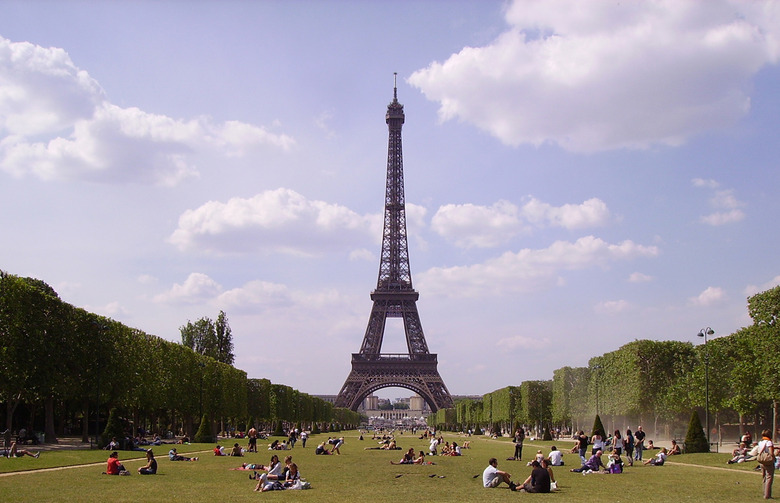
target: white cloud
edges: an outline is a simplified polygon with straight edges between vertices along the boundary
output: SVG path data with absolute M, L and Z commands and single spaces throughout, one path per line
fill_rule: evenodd
M 625 311 L 631 308 L 631 304 L 627 301 L 623 300 L 619 300 L 615 301 L 607 301 L 601 302 L 596 305 L 594 309 L 597 313 L 610 315 L 613 314 L 617 314 Z
M 556 207 L 530 196 L 521 208 L 510 202 L 501 200 L 488 207 L 474 204 L 449 204 L 440 207 L 432 219 L 431 226 L 432 230 L 461 247 L 468 248 L 474 247 L 483 248 L 494 247 L 505 243 L 531 225 L 538 227 L 563 227 L 569 229 L 577 229 L 604 225 L 608 222 L 610 214 L 606 204 L 598 198 L 592 198 L 580 204 L 568 204 Z
M 177 120 L 163 115 L 147 113 L 136 108 L 122 108 L 108 102 L 98 83 L 83 70 L 77 68 L 64 50 L 46 49 L 27 43 L 14 43 L 0 37 L 0 133 L 7 133 L 0 143 L 0 168 L 18 177 L 30 174 L 44 180 L 67 179 L 84 179 L 112 183 L 130 183 L 174 185 L 186 178 L 198 175 L 194 160 L 199 154 L 213 153 L 223 156 L 243 155 L 257 146 L 268 145 L 285 150 L 290 149 L 295 141 L 289 136 L 271 133 L 261 127 L 234 121 L 215 123 L 205 117 L 188 120 Z
M 588 199 L 581 204 L 566 204 L 559 207 L 555 207 L 540 201 L 532 197 L 523 207 L 522 214 L 529 222 L 542 226 L 546 224 L 551 226 L 569 229 L 578 229 L 602 226 L 608 222 L 610 215 L 606 203 L 597 198 Z
M 746 206 L 733 195 L 733 190 L 728 190 L 717 190 L 714 195 L 710 200 L 710 205 L 714 208 L 718 210 L 708 215 L 700 217 L 700 222 L 708 225 L 715 226 L 738 222 L 745 218 L 745 213 L 739 208 Z M 710 188 L 717 187 L 717 185 L 708 184 L 710 185 L 698 185 L 702 187 Z
M 566 0 L 516 0 L 507 8 L 506 20 L 510 28 L 485 47 L 467 47 L 442 62 L 435 62 L 409 76 L 409 83 L 422 91 L 428 99 L 439 102 L 440 120 L 459 119 L 474 124 L 509 145 L 554 143 L 572 151 L 594 151 L 618 148 L 647 148 L 655 144 L 678 145 L 697 133 L 729 125 L 743 117 L 750 108 L 750 79 L 763 67 L 776 62 L 780 53 L 780 16 L 775 9 L 745 2 L 713 1 L 705 2 L 687 1 L 621 2 Z
M 220 305 L 223 305 L 232 312 L 244 312 L 249 309 L 253 310 L 273 307 L 276 308 L 288 306 L 292 303 L 291 295 L 287 287 L 283 285 L 264 281 L 255 280 L 247 283 L 241 287 L 232 289 L 224 292 L 218 296 L 217 301 Z
M 329 250 L 356 247 L 381 237 L 381 231 L 374 233 L 377 219 L 381 230 L 381 217 L 360 215 L 343 206 L 315 200 L 309 200 L 292 190 L 281 188 L 261 193 L 249 199 L 236 197 L 225 202 L 211 201 L 193 210 L 187 210 L 180 216 L 178 226 L 168 240 L 180 249 L 225 253 L 252 251 L 263 251 L 310 255 Z
M 716 180 L 710 179 L 695 178 L 691 181 L 694 187 L 700 187 L 713 189 L 717 189 L 720 185 Z
M 640 283 L 653 281 L 653 277 L 639 272 L 633 272 L 629 277 L 628 281 L 632 283 Z
M 709 287 L 702 292 L 698 296 L 689 298 L 689 304 L 699 307 L 708 307 L 717 304 L 726 299 L 726 291 L 719 287 Z
M 159 303 L 184 304 L 192 304 L 211 300 L 222 291 L 222 287 L 215 281 L 207 275 L 202 273 L 191 273 L 183 284 L 174 284 L 171 289 L 166 292 L 156 295 L 153 300 Z
M 516 234 L 522 227 L 518 214 L 518 206 L 506 201 L 499 201 L 490 207 L 468 204 L 457 205 L 451 204 L 441 206 L 433 217 L 431 223 L 432 230 L 442 236 L 452 241 L 458 246 L 467 248 L 472 247 L 491 247 L 504 243 Z
M 744 292 L 746 296 L 751 296 L 756 294 L 773 288 L 780 285 L 780 274 L 769 281 L 761 285 L 749 285 L 745 288 Z
M 611 244 L 592 236 L 586 236 L 574 242 L 560 241 L 554 243 L 546 249 L 524 249 L 516 253 L 508 252 L 480 264 L 443 268 L 433 268 L 418 275 L 418 283 L 421 289 L 432 295 L 475 297 L 487 295 L 500 295 L 511 292 L 530 292 L 540 288 L 548 288 L 560 283 L 563 279 L 558 275 L 563 271 L 584 269 L 596 266 L 605 267 L 614 261 L 641 258 L 652 258 L 659 254 L 658 247 L 640 245 L 629 240 L 616 244 Z
M 57 48 L 45 48 L 26 42 L 14 43 L 0 36 L 0 134 L 19 135 L 34 135 L 68 129 L 74 122 L 91 117 L 94 108 L 104 100 L 104 94 L 99 84 L 84 71 L 77 68 L 64 50 Z

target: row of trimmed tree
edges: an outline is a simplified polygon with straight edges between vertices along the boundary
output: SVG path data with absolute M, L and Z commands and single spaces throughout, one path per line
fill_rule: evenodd
M 695 347 L 691 342 L 636 340 L 614 351 L 590 359 L 588 367 L 563 367 L 555 370 L 551 381 L 526 381 L 517 386 L 509 386 L 484 395 L 481 400 L 460 400 L 453 409 L 440 410 L 429 418 L 429 425 L 447 428 L 475 428 L 509 431 L 518 423 L 536 429 L 541 434 L 545 429 L 588 430 L 595 416 L 600 415 L 611 430 L 648 423 L 654 433 L 682 439 L 692 410 L 696 410 L 709 419 L 712 440 L 731 439 L 752 424 L 756 432 L 765 427 L 776 431 L 777 402 L 780 397 L 780 328 L 777 323 L 780 312 L 780 286 L 748 298 L 748 309 L 754 323 L 727 336 L 716 338 Z M 708 401 L 709 407 L 705 416 L 705 405 Z
M 358 425 L 361 417 L 352 411 L 336 409 L 328 402 L 266 379 L 248 379 L 245 372 L 194 351 L 184 345 L 173 343 L 63 302 L 52 288 L 40 280 L 19 277 L 0 271 L 0 404 L 6 430 L 44 426 L 45 442 L 55 442 L 57 436 L 65 433 L 80 434 L 85 439 L 102 431 L 110 410 L 117 409 L 133 432 L 140 426 L 151 431 L 193 434 L 204 417 L 213 434 L 222 429 L 247 429 L 250 425 L 271 426 L 283 421 L 290 423 Z M 14 422 L 16 416 L 23 417 L 19 425 Z

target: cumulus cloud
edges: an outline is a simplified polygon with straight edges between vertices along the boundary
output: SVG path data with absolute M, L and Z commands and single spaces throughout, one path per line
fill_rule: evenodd
M 605 225 L 611 216 L 606 204 L 598 198 L 589 199 L 580 204 L 566 204 L 557 208 L 532 197 L 528 202 L 523 205 L 523 216 L 530 222 L 540 226 L 562 227 L 568 229 L 578 229 L 595 227 Z
M 726 298 L 725 290 L 720 287 L 709 287 L 695 297 L 691 297 L 689 300 L 689 304 L 699 307 L 708 307 L 719 303 Z
M 721 186 L 716 180 L 710 179 L 695 178 L 692 180 L 692 184 L 694 187 L 705 188 L 716 189 Z
M 715 1 L 582 2 L 578 0 L 516 0 L 506 9 L 507 30 L 485 47 L 466 47 L 443 62 L 434 62 L 410 75 L 408 82 L 422 91 L 428 99 L 438 102 L 440 120 L 457 119 L 474 124 L 509 145 L 553 143 L 572 151 L 596 151 L 619 148 L 647 148 L 656 144 L 679 145 L 697 133 L 735 123 L 750 109 L 750 80 L 764 66 L 776 63 L 780 54 L 780 13 L 764 4 L 723 0 Z
M 433 217 L 431 223 L 432 230 L 442 236 L 454 242 L 457 246 L 466 247 L 491 247 L 504 243 L 522 229 L 522 225 L 517 206 L 507 201 L 499 201 L 490 207 L 471 204 L 456 205 L 452 204 L 441 206 Z
M 433 268 L 418 275 L 418 283 L 421 289 L 436 295 L 470 297 L 530 292 L 540 288 L 549 288 L 564 281 L 560 276 L 561 271 L 579 270 L 594 267 L 606 267 L 614 261 L 656 257 L 660 253 L 658 247 L 641 245 L 629 240 L 616 244 L 611 244 L 593 236 L 585 236 L 574 242 L 558 241 L 544 249 L 523 249 L 516 253 L 508 252 L 480 264 L 442 268 Z
M 248 309 L 257 310 L 257 308 L 284 307 L 292 304 L 291 294 L 285 285 L 278 284 L 264 281 L 255 280 L 247 283 L 241 287 L 232 289 L 224 292 L 219 295 L 217 299 L 218 303 L 233 311 L 242 312 Z
M 174 185 L 198 173 L 194 160 L 198 154 L 209 153 L 228 156 L 240 156 L 261 145 L 267 145 L 288 150 L 295 142 L 290 136 L 272 133 L 261 127 L 236 121 L 217 123 L 206 117 L 181 120 L 132 108 L 121 108 L 109 102 L 99 84 L 85 71 L 78 68 L 63 49 L 43 48 L 26 42 L 16 43 L 0 37 L 0 133 L 5 136 L 0 143 L 0 169 L 19 177 L 32 175 L 44 180 L 67 179 L 83 179 L 112 183 L 131 183 Z
M 639 272 L 634 272 L 629 276 L 628 281 L 632 283 L 641 283 L 653 281 L 653 277 Z
M 745 218 L 745 213 L 741 208 L 746 205 L 735 197 L 732 189 L 717 190 L 721 185 L 714 180 L 693 179 L 693 183 L 694 187 L 710 189 L 715 191 L 709 202 L 711 207 L 716 210 L 708 215 L 701 216 L 699 220 L 702 223 L 713 226 L 718 226 L 738 222 Z
M 458 246 L 466 248 L 476 247 L 483 248 L 494 247 L 507 242 L 517 234 L 530 227 L 560 227 L 572 229 L 601 226 L 608 222 L 610 214 L 606 204 L 598 198 L 592 198 L 580 204 L 567 204 L 557 207 L 541 201 L 531 196 L 521 207 L 510 202 L 502 200 L 488 206 L 469 204 L 456 205 L 452 204 L 441 206 L 432 218 L 431 227 L 433 231 L 453 242 Z
M 381 216 L 369 215 L 360 215 L 343 206 L 309 199 L 290 189 L 280 188 L 261 193 L 251 198 L 232 198 L 226 202 L 210 201 L 195 209 L 185 211 L 179 218 L 178 227 L 168 240 L 182 250 L 194 250 L 222 253 L 261 251 L 311 255 L 334 249 L 360 247 L 367 242 L 381 238 Z M 376 233 L 377 223 L 380 231 Z
M 171 289 L 155 296 L 153 300 L 158 303 L 179 304 L 193 304 L 208 301 L 212 299 L 222 291 L 222 287 L 214 280 L 207 275 L 202 273 L 191 273 L 185 281 L 181 284 L 174 284 Z

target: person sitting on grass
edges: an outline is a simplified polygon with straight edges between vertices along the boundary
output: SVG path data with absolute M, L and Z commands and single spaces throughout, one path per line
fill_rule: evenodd
M 741 442 L 737 448 L 733 450 L 731 459 L 727 461 L 727 464 L 740 463 L 745 462 L 748 458 L 748 449 L 745 443 Z
M 289 468 L 284 479 L 283 480 L 271 481 L 267 482 L 260 490 L 262 492 L 277 490 L 302 489 L 299 470 L 296 463 L 290 463 Z
M 606 467 L 608 472 L 612 474 L 619 474 L 623 472 L 624 463 L 619 453 L 618 453 L 616 449 L 610 453 L 608 462 Z
M 551 489 L 551 479 L 548 470 L 541 466 L 541 465 L 537 460 L 533 460 L 530 464 L 532 467 L 532 471 L 528 478 L 524 482 L 521 486 L 517 486 L 517 490 L 532 493 L 549 493 Z
M 453 441 L 452 446 L 449 453 L 450 456 L 462 456 L 461 449 L 457 444 L 457 443 Z
M 583 472 L 587 473 L 592 472 L 598 472 L 602 468 L 606 469 L 602 461 L 601 457 L 603 453 L 599 448 L 580 468 L 571 469 L 570 472 Z
M 105 473 L 109 475 L 129 475 L 130 473 L 125 468 L 118 460 L 118 453 L 114 450 L 109 456 L 107 463 L 107 468 Z
M 328 442 L 324 441 L 323 442 L 319 444 L 317 448 L 315 450 L 315 455 L 327 455 L 331 454 L 327 449 L 327 443 Z
M 176 448 L 172 448 L 169 452 L 168 454 L 171 461 L 198 461 L 199 457 L 187 457 L 179 455 Z
M 397 465 L 410 464 L 414 464 L 415 460 L 415 453 L 414 448 L 409 448 L 409 450 L 407 451 L 399 462 L 393 462 L 391 459 L 390 464 Z
M 225 451 L 223 446 L 217 445 L 216 446 L 213 450 L 214 455 L 217 456 L 226 456 L 227 454 Z
M 547 459 L 552 466 L 563 466 L 564 464 L 563 457 L 563 453 L 559 450 L 553 445 Z
M 497 469 L 497 458 L 490 458 L 489 463 L 483 472 L 483 487 L 488 488 L 496 488 L 503 482 L 509 486 L 511 490 L 516 490 L 516 484 L 511 481 L 511 475 L 508 473 Z
M 139 474 L 145 475 L 156 474 L 157 470 L 157 462 L 154 456 L 152 449 L 151 448 L 146 451 L 146 455 L 147 463 L 145 466 L 138 468 Z
M 18 449 L 17 444 L 14 440 L 8 449 L 0 450 L 0 456 L 10 458 L 14 458 L 26 456 L 37 458 L 40 456 L 40 452 L 34 453 L 28 450 L 24 449 Z
M 681 455 L 682 453 L 680 447 L 677 443 L 675 439 L 671 441 L 672 445 L 667 454 L 670 455 Z
M 648 460 L 644 462 L 644 465 L 661 466 L 664 464 L 667 456 L 667 450 L 664 446 L 660 451 L 655 457 Z
M 235 443 L 229 455 L 234 456 L 243 456 L 243 452 L 242 449 L 238 443 Z
M 254 491 L 264 491 L 270 489 L 263 489 L 268 485 L 277 482 L 282 482 L 286 480 L 292 464 L 292 456 L 286 456 L 283 465 L 278 462 L 278 457 L 274 456 L 272 458 L 272 466 L 268 469 L 267 473 L 263 473 L 255 477 L 259 481 Z

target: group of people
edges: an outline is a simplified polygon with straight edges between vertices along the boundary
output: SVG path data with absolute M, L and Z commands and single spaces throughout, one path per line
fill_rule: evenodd
M 542 459 L 541 463 L 535 458 L 530 464 L 532 469 L 530 474 L 523 483 L 518 485 L 511 480 L 511 475 L 507 472 L 498 469 L 498 463 L 496 458 L 490 458 L 488 465 L 483 472 L 483 486 L 486 488 L 495 488 L 499 486 L 503 483 L 507 484 L 512 491 L 519 491 L 531 493 L 547 493 L 556 488 L 556 483 L 552 469 L 547 459 Z
M 344 443 L 344 437 L 334 438 L 329 437 L 327 441 L 324 441 L 318 445 L 318 446 L 315 450 L 315 455 L 325 455 L 340 454 L 340 448 Z M 329 452 L 327 448 L 328 444 L 332 446 Z
M 278 457 L 275 453 L 271 458 L 269 465 L 258 465 L 249 478 L 257 481 L 254 491 L 263 492 L 275 490 L 300 489 L 305 489 L 305 484 L 301 478 L 297 464 L 293 463 L 291 455 L 286 456 L 284 460 L 284 464 L 280 463 Z

